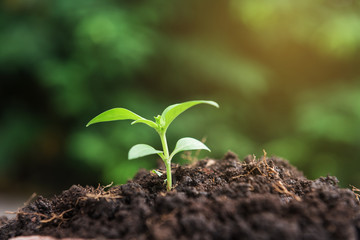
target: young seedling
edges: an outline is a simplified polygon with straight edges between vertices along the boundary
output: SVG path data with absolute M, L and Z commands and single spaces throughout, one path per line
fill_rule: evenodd
M 86 125 L 87 127 L 95 123 L 122 120 L 133 120 L 132 125 L 136 123 L 143 123 L 156 130 L 160 137 L 162 145 L 162 151 L 154 149 L 152 146 L 145 144 L 139 144 L 135 145 L 129 150 L 128 157 L 129 160 L 153 154 L 158 154 L 165 163 L 167 178 L 167 190 L 170 191 L 172 186 L 171 161 L 175 154 L 184 151 L 203 149 L 210 151 L 210 150 L 205 144 L 200 141 L 190 137 L 182 138 L 177 141 L 175 148 L 170 154 L 166 138 L 166 132 L 169 126 L 174 119 L 183 112 L 193 106 L 200 104 L 208 104 L 218 108 L 219 106 L 216 102 L 212 101 L 196 100 L 198 101 L 189 101 L 168 106 L 162 113 L 162 114 L 155 117 L 155 121 L 148 120 L 124 108 L 115 108 L 105 111 L 94 118 Z

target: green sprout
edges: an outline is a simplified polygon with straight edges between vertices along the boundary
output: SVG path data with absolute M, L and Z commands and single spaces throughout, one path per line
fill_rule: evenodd
M 155 117 L 155 122 L 144 118 L 124 108 L 114 108 L 106 111 L 93 118 L 86 126 L 88 126 L 95 123 L 122 120 L 133 120 L 132 125 L 136 123 L 142 123 L 147 125 L 156 130 L 160 137 L 162 145 L 162 151 L 154 149 L 152 146 L 145 144 L 139 144 L 135 145 L 129 150 L 128 157 L 129 160 L 153 154 L 158 154 L 165 164 L 167 177 L 167 190 L 170 191 L 172 187 L 171 161 L 174 155 L 182 151 L 186 151 L 204 149 L 210 151 L 210 149 L 202 142 L 193 138 L 188 137 L 182 138 L 177 141 L 175 148 L 170 154 L 169 152 L 166 137 L 166 132 L 169 126 L 174 119 L 183 112 L 193 106 L 200 104 L 208 104 L 218 108 L 219 106 L 216 102 L 212 101 L 196 100 L 198 101 L 189 101 L 168 106 L 162 113 L 162 114 Z

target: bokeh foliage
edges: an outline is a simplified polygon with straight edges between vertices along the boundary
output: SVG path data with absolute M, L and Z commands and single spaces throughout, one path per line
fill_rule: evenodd
M 139 167 L 151 168 L 156 166 L 156 161 L 151 157 L 128 162 L 127 150 L 137 142 L 161 146 L 155 133 L 143 126 L 131 126 L 124 121 L 84 128 L 87 121 L 102 111 L 114 107 L 126 107 L 147 118 L 157 115 L 168 105 L 186 100 L 201 99 L 215 100 L 222 106 L 219 110 L 203 107 L 191 110 L 175 121 L 168 131 L 170 149 L 180 137 L 207 138 L 207 144 L 212 150 L 211 157 L 220 158 L 228 149 L 243 157 L 248 154 L 261 155 L 263 147 L 268 153 L 286 158 L 312 178 L 328 174 L 337 175 L 344 187 L 350 183 L 360 186 L 360 177 L 357 170 L 360 165 L 360 3 L 352 0 L 295 1 L 285 0 L 170 1 L 160 0 L 137 1 L 63 0 L 59 1 L 39 0 L 5 0 L 1 2 L 0 27 L 0 94 L 1 98 L 0 133 L 0 179 L 2 188 L 15 181 L 41 183 L 53 188 L 62 188 L 74 183 L 92 184 L 113 182 L 121 183 L 132 177 Z

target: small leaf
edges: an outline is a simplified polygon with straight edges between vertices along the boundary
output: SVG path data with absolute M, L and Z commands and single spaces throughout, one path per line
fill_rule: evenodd
M 186 138 L 182 138 L 177 142 L 174 150 L 171 154 L 170 158 L 171 158 L 176 154 L 179 152 L 184 151 L 194 150 L 203 149 L 209 151 L 211 150 L 205 145 L 205 144 L 200 141 L 193 138 L 187 137 Z
M 151 171 L 159 176 L 157 177 L 160 177 L 164 174 L 160 172 L 154 169 L 154 170 Z
M 162 123 L 165 125 L 163 126 L 164 130 L 166 130 L 170 124 L 176 117 L 189 108 L 198 104 L 208 104 L 216 107 L 219 108 L 219 106 L 216 102 L 212 101 L 198 100 L 195 101 L 189 101 L 177 104 L 171 105 L 164 110 L 161 116 Z
M 138 119 L 140 120 L 136 120 L 131 123 L 131 125 L 138 123 L 143 123 L 155 129 L 159 128 L 158 127 L 156 123 L 150 120 L 144 119 Z
M 138 115 L 124 108 L 113 108 L 102 113 L 90 120 L 88 124 L 86 125 L 87 127 L 95 123 L 112 121 L 121 120 L 136 120 L 134 121 L 146 120 L 153 123 L 152 121 L 145 119 Z M 152 127 L 154 127 L 147 122 L 146 123 L 146 124 Z
M 159 154 L 163 152 L 158 150 L 157 150 L 150 146 L 151 145 L 143 144 L 136 144 L 138 145 L 134 145 L 129 151 L 128 155 L 128 159 L 130 160 L 141 157 L 154 154 Z

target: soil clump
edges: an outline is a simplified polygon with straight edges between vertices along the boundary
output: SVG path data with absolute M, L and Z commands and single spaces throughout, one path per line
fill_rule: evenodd
M 166 193 L 164 168 L 159 170 L 164 172 L 161 177 L 147 170 L 140 170 L 133 179 L 120 186 L 90 187 L 74 185 L 61 194 L 49 199 L 40 196 L 18 211 L 15 219 L 0 218 L 0 239 L 8 239 L 16 236 L 43 235 L 61 238 L 67 237 L 109 239 L 229 239 L 255 239 L 259 240 L 272 239 L 315 240 L 342 239 L 353 240 L 360 239 L 360 208 L 358 195 L 349 189 L 342 189 L 337 186 L 338 180 L 334 177 L 329 176 L 310 181 L 299 171 L 285 160 L 275 157 L 264 157 L 257 159 L 251 155 L 240 161 L 235 154 L 228 152 L 222 160 L 205 159 L 186 166 L 172 165 L 174 189 Z

